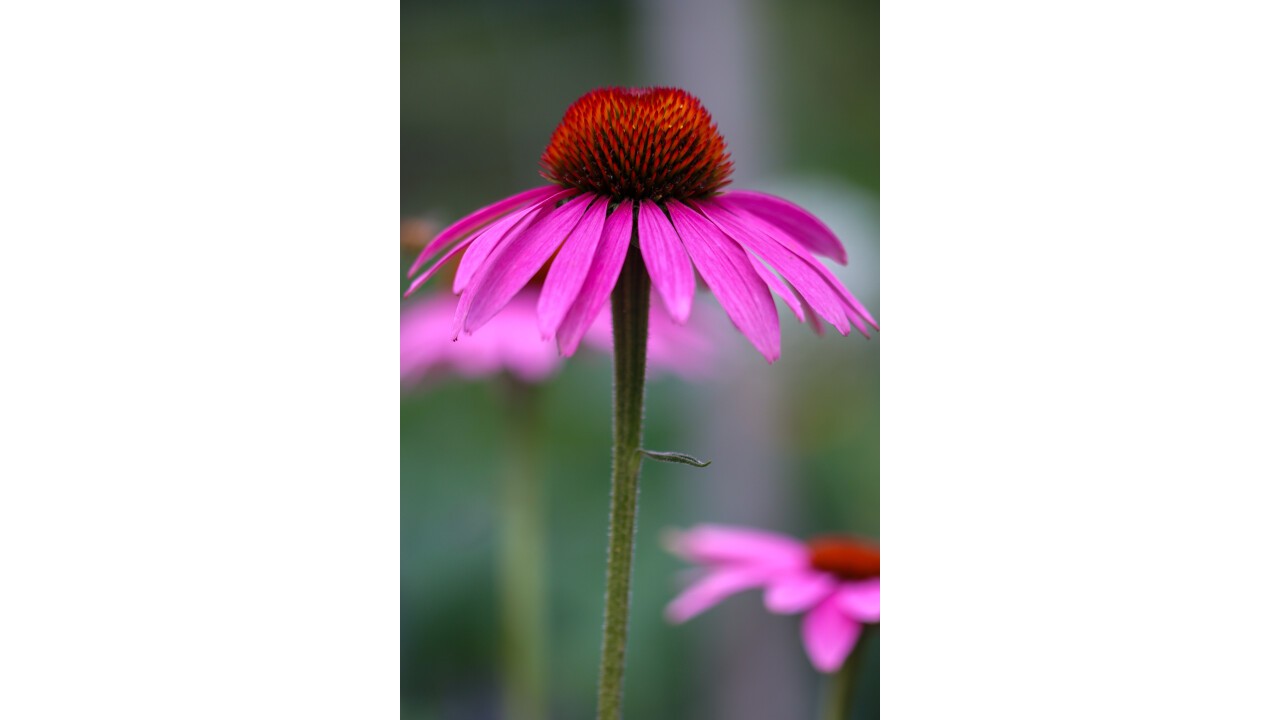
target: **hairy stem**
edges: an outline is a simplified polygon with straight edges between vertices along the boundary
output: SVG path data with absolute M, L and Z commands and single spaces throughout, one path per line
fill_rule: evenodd
M 612 296 L 614 349 L 613 428 L 613 467 L 606 577 L 604 632 L 600 671 L 597 717 L 601 720 L 617 720 L 622 714 L 623 680 L 637 511 L 639 470 L 642 458 L 640 453 L 649 307 L 650 282 L 638 248 L 632 246 L 628 250 L 620 278 Z

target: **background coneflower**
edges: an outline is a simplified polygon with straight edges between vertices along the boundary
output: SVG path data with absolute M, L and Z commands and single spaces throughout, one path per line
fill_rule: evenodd
M 805 543 L 784 535 L 747 528 L 706 524 L 683 532 L 672 532 L 667 539 L 668 548 L 677 555 L 708 570 L 667 606 L 667 618 L 676 623 L 684 622 L 734 594 L 753 588 L 763 588 L 763 603 L 769 611 L 782 614 L 806 613 L 800 627 L 803 644 L 813 667 L 824 673 L 837 673 L 828 692 L 829 711 L 824 717 L 847 718 L 854 669 L 849 658 L 864 626 L 880 623 L 880 553 L 877 544 L 842 536 L 822 536 Z
M 452 342 L 451 329 L 459 298 L 447 292 L 436 292 L 406 307 L 401 316 L 400 354 L 402 383 L 411 387 L 430 377 L 442 375 L 476 378 L 508 373 L 521 381 L 533 383 L 545 380 L 561 368 L 563 361 L 553 342 L 542 338 L 537 331 L 537 293 L 529 288 L 520 293 L 483 329 Z M 711 329 L 695 318 L 685 325 L 679 325 L 655 311 L 651 315 L 647 354 L 652 362 L 651 370 L 664 371 L 691 380 L 707 375 L 715 351 Z M 585 344 L 598 352 L 607 353 L 612 351 L 612 334 L 609 317 L 601 313 L 584 335 Z

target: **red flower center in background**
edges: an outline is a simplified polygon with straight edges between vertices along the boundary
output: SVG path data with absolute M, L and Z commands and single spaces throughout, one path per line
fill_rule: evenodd
M 570 105 L 541 158 L 544 178 L 565 186 L 618 199 L 689 199 L 709 196 L 727 184 L 733 167 L 724 142 L 709 114 L 697 99 L 679 88 L 603 88 L 588 93 Z
M 831 536 L 817 538 L 809 542 L 811 564 L 815 569 L 832 573 L 845 579 L 858 580 L 878 577 L 880 573 L 880 554 L 878 546 L 842 537 Z

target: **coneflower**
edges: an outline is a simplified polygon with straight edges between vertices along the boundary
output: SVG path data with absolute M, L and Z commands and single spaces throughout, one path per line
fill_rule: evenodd
M 824 718 L 848 718 L 854 669 L 850 657 L 864 626 L 880 624 L 880 550 L 875 543 L 844 536 L 823 536 L 804 542 L 781 534 L 734 526 L 702 525 L 683 532 L 672 532 L 667 539 L 669 550 L 686 560 L 704 566 L 707 572 L 668 605 L 666 614 L 669 621 L 682 623 L 736 593 L 761 587 L 766 610 L 781 614 L 805 613 L 800 629 L 803 646 L 815 669 L 832 675 Z
M 780 329 L 772 292 L 778 294 L 801 322 L 810 311 L 846 335 L 852 327 L 865 335 L 877 324 L 869 312 L 814 255 L 846 263 L 844 247 L 829 228 L 809 212 L 781 198 L 757 192 L 726 190 L 733 167 L 723 138 L 699 101 L 683 90 L 606 88 L 587 93 L 569 108 L 542 156 L 542 175 L 554 184 L 525 191 L 476 211 L 447 228 L 425 247 L 409 272 L 416 276 L 406 295 L 411 294 L 452 257 L 464 252 L 453 288 L 462 295 L 454 320 L 454 335 L 474 331 L 490 320 L 550 261 L 549 270 L 538 303 L 538 327 L 544 337 L 557 336 L 562 354 L 572 355 L 617 281 L 634 235 L 648 275 L 672 318 L 682 324 L 688 317 L 695 288 L 695 268 L 735 324 L 770 363 L 780 355 Z M 429 261 L 443 254 L 428 270 L 417 274 Z

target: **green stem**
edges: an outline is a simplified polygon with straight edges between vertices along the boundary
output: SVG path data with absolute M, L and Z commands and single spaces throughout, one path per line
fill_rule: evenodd
M 620 278 L 612 297 L 614 347 L 613 446 L 613 468 L 606 578 L 604 633 L 601 660 L 597 716 L 599 720 L 619 720 L 622 712 L 623 679 L 630 595 L 630 586 L 636 524 L 639 474 L 642 457 L 640 453 L 650 288 L 650 282 L 638 248 L 632 245 L 628 250 Z
M 849 720 L 852 708 L 853 688 L 855 681 L 857 663 L 855 659 L 856 653 L 851 653 L 843 665 L 837 672 L 830 676 L 826 692 L 826 699 L 821 716 L 822 720 Z
M 823 702 L 822 720 L 849 720 L 854 704 L 854 688 L 860 678 L 866 680 L 864 670 L 878 665 L 872 665 L 876 658 L 873 654 L 879 652 L 879 623 L 863 626 L 853 653 L 851 651 L 845 662 L 827 684 L 827 700 Z M 865 681 L 859 691 L 863 694 L 859 708 L 859 715 L 879 717 L 879 693 L 870 693 Z M 876 680 L 871 680 L 870 689 L 876 689 Z
M 542 720 L 546 718 L 545 668 L 546 628 L 545 594 L 545 524 L 543 514 L 542 485 L 538 471 L 536 388 L 512 379 L 505 388 L 508 408 L 506 466 L 502 481 L 498 581 L 500 597 L 503 718 L 510 720 Z

